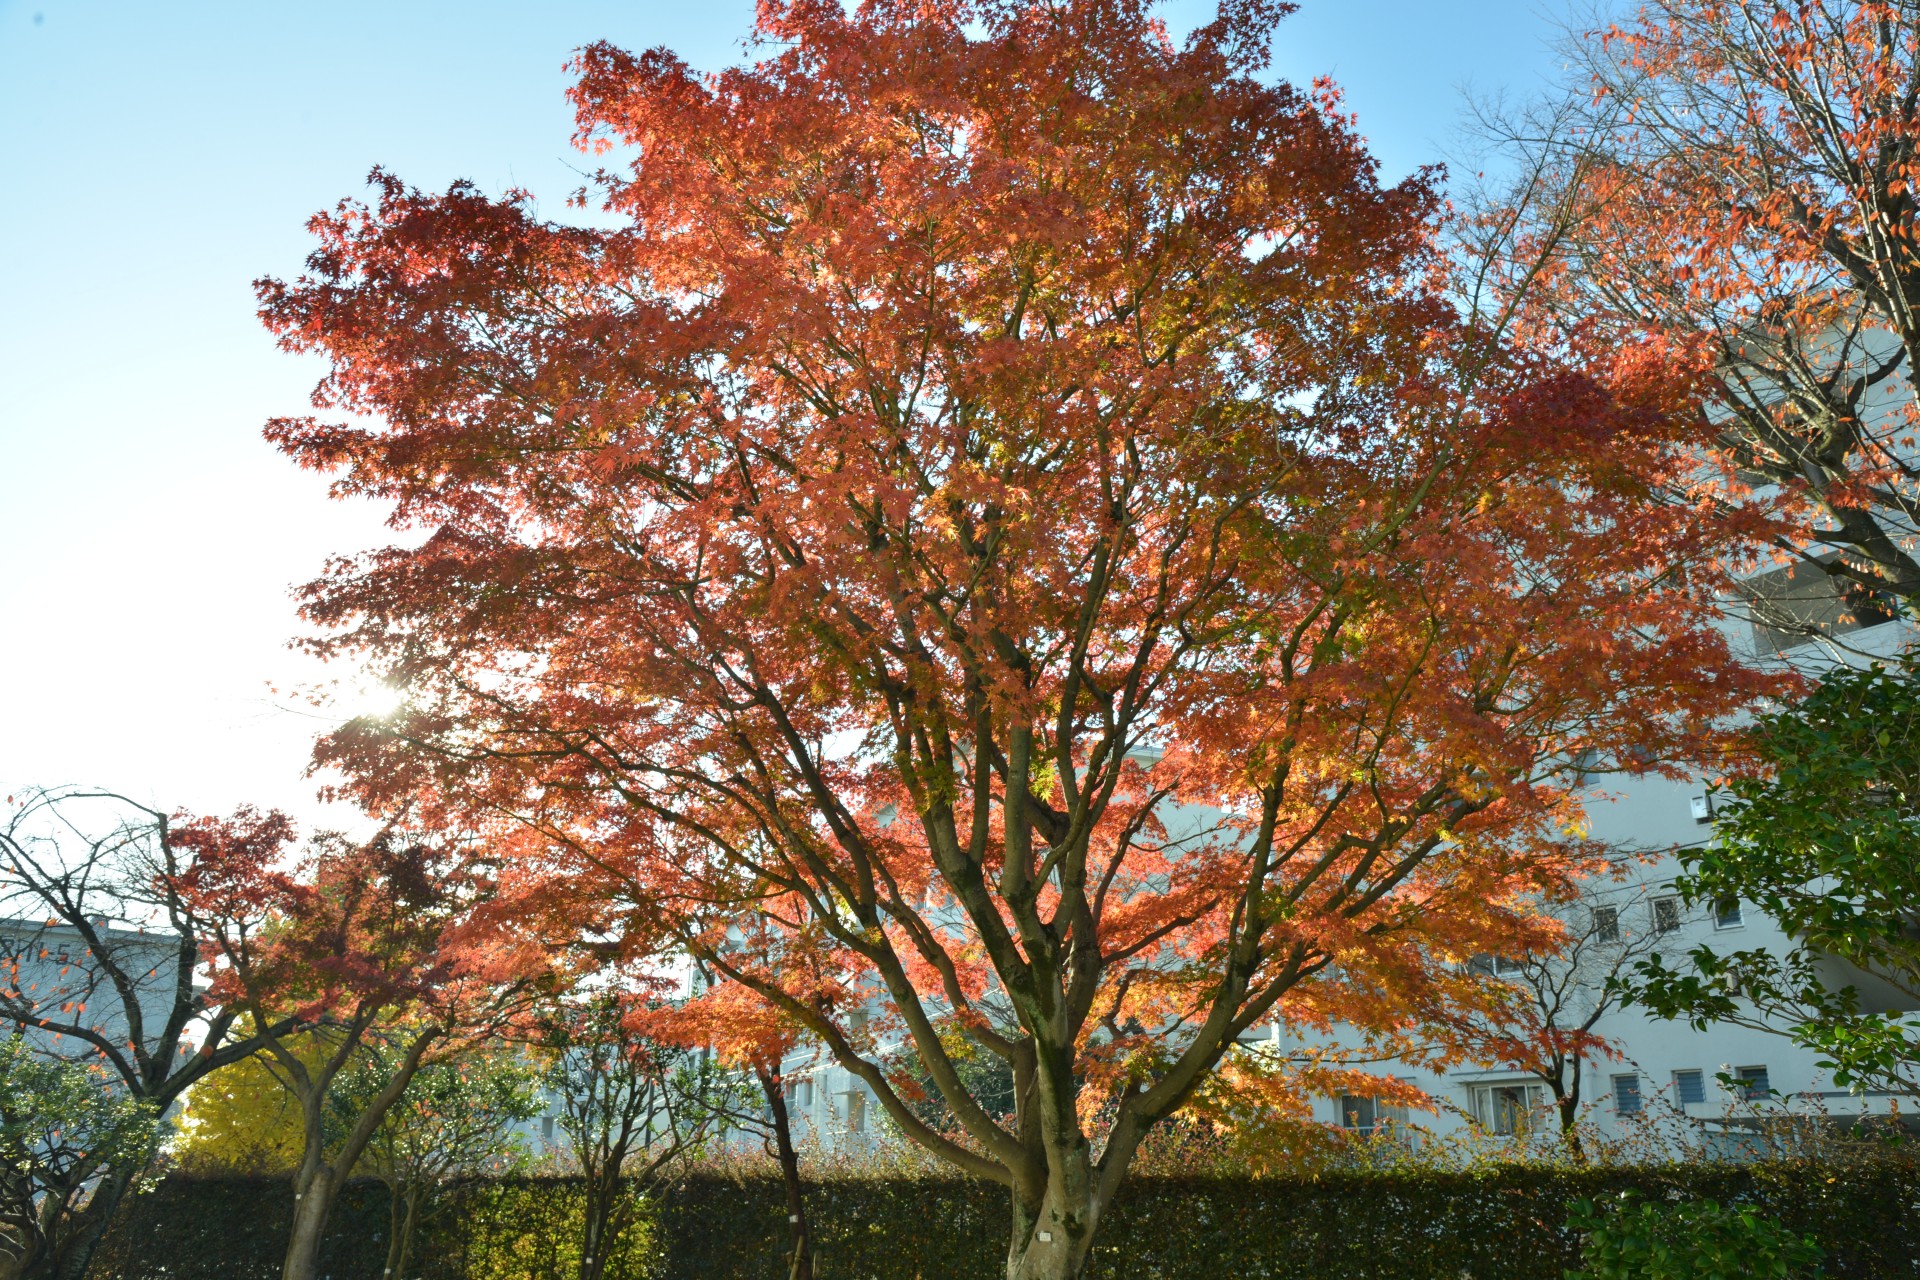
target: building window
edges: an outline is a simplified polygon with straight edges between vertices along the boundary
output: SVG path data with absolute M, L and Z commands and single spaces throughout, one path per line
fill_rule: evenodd
M 1765 1100 L 1770 1094 L 1768 1069 L 1764 1064 L 1736 1067 L 1732 1073 L 1734 1094 L 1739 1099 L 1753 1101 Z
M 867 1096 L 863 1091 L 855 1090 L 845 1093 L 847 1126 L 848 1131 L 855 1134 L 864 1133 Z
M 1373 1097 L 1343 1094 L 1335 1097 L 1336 1123 L 1339 1127 L 1360 1134 L 1370 1134 L 1404 1129 L 1409 1120 L 1408 1107 L 1382 1101 Z M 1402 1078 L 1403 1083 L 1411 1083 L 1411 1078 Z
M 1590 777 L 1601 768 L 1604 758 L 1600 751 L 1590 747 L 1580 752 L 1572 761 L 1572 782 L 1575 787 L 1584 786 Z
M 1592 923 L 1594 936 L 1603 943 L 1616 943 L 1620 937 L 1618 909 L 1613 907 L 1595 907 L 1592 913 Z
M 1375 1098 L 1351 1095 L 1340 1095 L 1337 1100 L 1338 1123 L 1341 1128 L 1366 1133 L 1373 1132 L 1379 1121 L 1379 1108 Z
M 551 1116 L 544 1116 L 541 1122 L 542 1143 L 544 1147 L 550 1148 L 555 1145 L 555 1119 Z
M 1729 929 L 1742 927 L 1744 923 L 1742 906 L 1738 898 L 1720 899 L 1715 905 L 1715 928 L 1720 929 Z
M 1638 1113 L 1641 1109 L 1640 1079 L 1636 1073 L 1615 1074 L 1612 1078 L 1613 1093 L 1616 1113 L 1624 1115 Z
M 1671 896 L 1654 898 L 1651 904 L 1653 928 L 1656 934 L 1672 933 L 1680 928 L 1681 914 L 1679 898 Z
M 1484 1129 L 1498 1135 L 1509 1135 L 1527 1132 L 1534 1112 L 1546 1104 L 1545 1086 L 1525 1084 L 1496 1084 L 1473 1087 L 1470 1094 L 1473 1116 Z
M 795 1092 L 795 1099 L 799 1108 L 803 1110 L 811 1109 L 813 1102 L 813 1083 L 811 1079 L 804 1079 L 796 1083 Z
M 1495 973 L 1502 975 L 1512 974 L 1521 972 L 1525 966 L 1523 960 L 1517 958 L 1502 956 L 1495 956 L 1493 965 Z
M 1681 1105 L 1705 1104 L 1706 1098 L 1703 1071 L 1695 1070 L 1676 1071 L 1673 1076 L 1674 1089 L 1676 1101 Z

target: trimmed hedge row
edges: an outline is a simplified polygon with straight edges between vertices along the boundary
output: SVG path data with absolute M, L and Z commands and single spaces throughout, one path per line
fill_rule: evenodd
M 1296 1179 L 1138 1178 L 1126 1186 L 1102 1228 L 1090 1269 L 1103 1280 L 1558 1280 L 1577 1260 L 1578 1241 L 1564 1224 L 1570 1202 L 1633 1190 L 1655 1198 L 1714 1198 L 1724 1204 L 1751 1203 L 1822 1245 L 1829 1275 L 1844 1280 L 1909 1280 L 1920 1275 L 1920 1164 L 1887 1158 L 1834 1167 L 1787 1163 L 1576 1172 L 1510 1167 L 1479 1173 L 1359 1173 Z M 1002 1272 L 1009 1209 L 1002 1188 L 966 1180 L 894 1179 L 822 1181 L 808 1191 L 822 1280 L 988 1280 Z M 96 1274 L 126 1280 L 268 1280 L 276 1277 L 291 1198 L 284 1182 L 172 1178 L 130 1202 L 102 1249 Z M 561 1280 L 574 1274 L 578 1186 L 563 1178 L 475 1182 L 454 1189 L 416 1247 L 419 1280 Z M 778 1280 L 786 1272 L 786 1225 L 782 1190 L 773 1179 L 697 1177 L 664 1197 L 648 1233 L 636 1233 L 610 1271 L 617 1280 Z M 342 1193 L 322 1264 L 330 1280 L 377 1280 L 384 1262 L 387 1207 L 378 1184 L 355 1183 Z

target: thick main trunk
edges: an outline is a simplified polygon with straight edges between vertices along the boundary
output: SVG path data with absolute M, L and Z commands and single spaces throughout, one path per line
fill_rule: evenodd
M 1046 1163 L 1046 1184 L 1041 1188 L 1014 1186 L 1014 1235 L 1006 1253 L 1006 1280 L 1077 1280 L 1087 1269 L 1087 1254 L 1104 1205 L 1085 1140 L 1075 1132 L 1055 1149 Z
M 62 1196 L 49 1196 L 13 1219 L 19 1252 L 10 1258 L 1 1274 L 12 1280 L 49 1280 L 56 1275 L 55 1227 L 67 1198 Z
M 296 1176 L 294 1213 L 282 1275 L 283 1280 L 317 1280 L 319 1255 L 334 1193 L 337 1185 L 329 1169 L 324 1168 Z
M 1067 1177 L 1051 1176 L 1042 1195 L 1035 1202 L 1015 1188 L 1013 1203 L 1014 1224 L 1007 1265 L 1007 1280 L 1078 1280 L 1083 1274 L 1101 1211 L 1092 1170 L 1081 1152 L 1080 1158 L 1068 1160 Z

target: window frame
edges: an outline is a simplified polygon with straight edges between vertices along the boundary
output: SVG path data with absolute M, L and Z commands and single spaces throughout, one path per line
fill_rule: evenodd
M 1523 1080 L 1515 1082 L 1489 1081 L 1469 1085 L 1469 1110 L 1476 1123 L 1494 1136 L 1511 1136 L 1525 1132 L 1532 1122 L 1533 1115 L 1546 1106 L 1547 1096 L 1545 1084 Z
M 1618 907 L 1607 905 L 1591 907 L 1591 923 L 1595 938 L 1600 942 L 1610 944 L 1620 941 L 1620 913 Z
M 1727 1074 L 1737 1083 L 1739 1101 L 1766 1101 L 1772 1094 L 1768 1064 L 1750 1064 L 1731 1068 Z M 1756 1081 L 1760 1087 L 1754 1088 Z

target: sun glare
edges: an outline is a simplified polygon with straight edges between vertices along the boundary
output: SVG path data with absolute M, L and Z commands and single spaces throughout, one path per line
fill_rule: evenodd
M 380 720 L 388 718 L 402 709 L 406 703 L 406 690 L 385 681 L 371 680 L 354 688 L 348 696 L 342 699 L 341 705 L 351 718 Z

